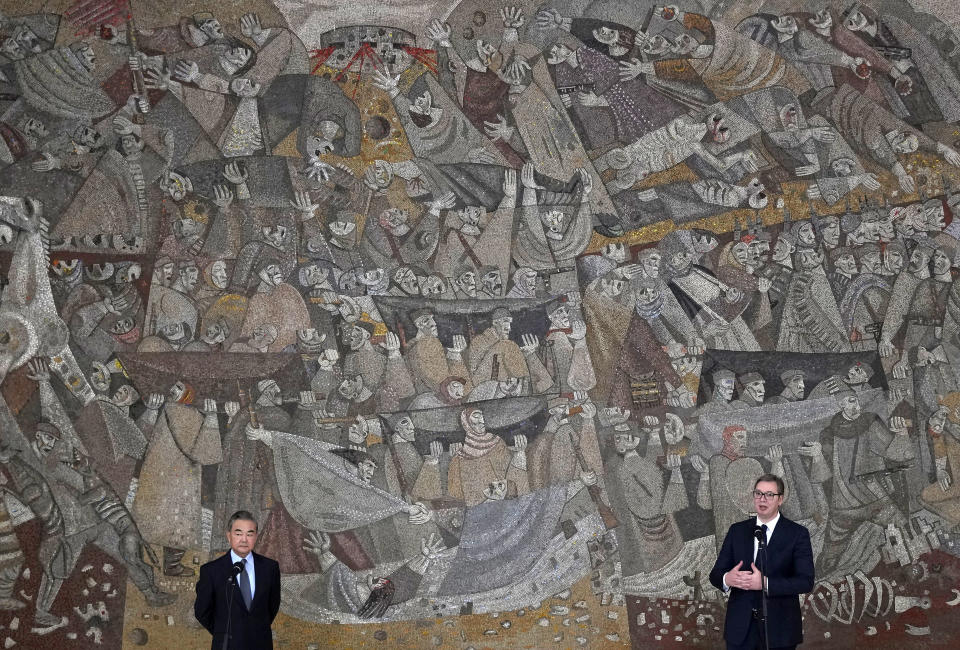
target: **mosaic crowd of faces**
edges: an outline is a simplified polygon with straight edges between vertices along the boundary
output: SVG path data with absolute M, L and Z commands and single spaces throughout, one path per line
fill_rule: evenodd
M 811 530 L 819 582 L 803 607 L 814 634 L 890 643 L 950 636 L 960 580 L 960 245 L 960 41 L 944 23 L 903 3 L 586 3 L 578 0 L 514 4 L 468 0 L 409 24 L 341 26 L 320 31 L 309 3 L 252 2 L 222 15 L 217 5 L 143 26 L 126 0 L 76 0 L 58 13 L 0 13 L 0 270 L 0 608 L 17 617 L 8 640 L 27 644 L 39 637 L 119 644 L 125 599 L 136 598 L 154 615 L 187 617 L 197 565 L 227 549 L 223 529 L 234 510 L 250 510 L 260 523 L 258 551 L 280 561 L 284 614 L 304 622 L 357 624 L 519 610 L 587 581 L 598 603 L 627 605 L 634 640 L 716 641 L 723 596 L 706 579 L 728 526 L 753 514 L 753 480 L 768 471 L 786 482 L 782 512 Z M 644 605 L 670 602 L 698 622 L 674 638 L 667 613 Z

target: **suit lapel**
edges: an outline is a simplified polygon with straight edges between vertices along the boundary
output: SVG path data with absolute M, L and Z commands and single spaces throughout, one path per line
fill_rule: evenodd
M 767 546 L 768 554 L 773 553 L 775 548 L 778 548 L 784 540 L 786 535 L 784 523 L 788 520 L 781 514 L 776 526 L 770 535 Z

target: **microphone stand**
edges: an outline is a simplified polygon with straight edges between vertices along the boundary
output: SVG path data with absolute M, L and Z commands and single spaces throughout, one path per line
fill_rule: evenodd
M 761 593 L 764 641 L 764 646 L 765 650 L 770 650 L 768 632 L 767 597 L 765 581 L 767 577 L 764 574 L 761 583 Z M 766 536 L 762 531 L 758 531 L 757 539 L 759 544 L 757 553 L 762 554 L 763 560 L 764 571 L 768 571 L 767 545 Z
M 238 574 L 234 574 L 231 566 L 231 574 L 228 578 L 227 587 L 225 587 L 225 596 L 226 594 L 226 590 L 229 590 L 228 605 L 228 614 L 226 630 L 222 646 L 222 650 L 229 650 L 228 645 L 231 638 L 232 605 L 234 593 L 236 590 L 236 581 L 235 579 Z M 230 589 L 231 586 L 235 588 Z

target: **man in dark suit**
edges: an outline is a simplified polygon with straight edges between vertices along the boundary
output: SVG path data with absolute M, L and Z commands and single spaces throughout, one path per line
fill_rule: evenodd
M 784 484 L 781 478 L 772 474 L 764 474 L 755 483 L 753 494 L 757 517 L 733 524 L 727 533 L 710 576 L 711 584 L 729 594 L 724 634 L 728 650 L 755 650 L 767 647 L 779 649 L 795 648 L 803 640 L 801 610 L 797 595 L 812 591 L 814 584 L 814 564 L 809 532 L 805 527 L 787 519 L 779 513 L 784 493 Z M 769 644 L 765 646 L 762 600 L 762 589 L 767 594 L 767 631 Z M 767 543 L 766 560 L 759 550 L 759 537 L 756 532 L 764 535 Z
M 258 532 L 257 523 L 251 513 L 242 510 L 233 514 L 229 521 L 227 536 L 232 551 L 201 566 L 196 591 L 197 595 L 194 607 L 195 618 L 213 635 L 211 650 L 263 650 L 272 648 L 272 633 L 270 627 L 279 610 L 281 597 L 279 564 L 275 561 L 253 552 Z

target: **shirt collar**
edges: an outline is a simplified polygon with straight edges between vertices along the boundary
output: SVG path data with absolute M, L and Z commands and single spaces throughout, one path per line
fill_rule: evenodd
M 250 560 L 244 564 L 245 571 L 248 567 L 252 567 L 253 561 L 253 556 L 252 552 L 248 554 L 246 558 L 242 558 L 231 549 L 230 554 L 232 563 L 235 564 L 240 561 L 245 559 Z
M 770 521 L 765 524 L 767 527 L 767 539 L 769 540 L 772 535 L 775 528 L 780 518 L 780 514 L 778 510 L 777 515 Z M 756 525 L 758 526 L 765 525 L 760 521 L 759 517 L 756 517 Z

